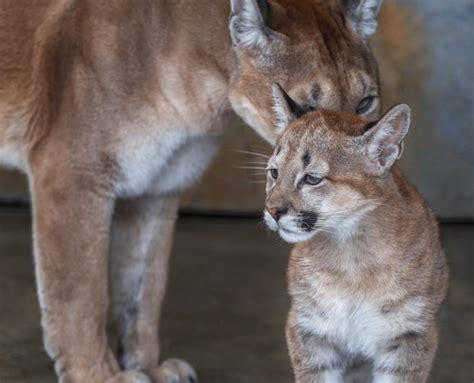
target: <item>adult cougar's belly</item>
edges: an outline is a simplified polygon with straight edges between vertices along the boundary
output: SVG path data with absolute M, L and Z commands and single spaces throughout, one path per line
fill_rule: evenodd
M 208 129 L 190 130 L 185 128 L 171 127 L 167 129 L 157 129 L 155 124 L 150 124 L 149 128 L 143 129 L 142 123 L 132 124 L 113 140 L 113 147 L 103 148 L 116 159 L 120 175 L 116 185 L 116 192 L 118 197 L 131 197 L 146 193 L 158 194 L 178 192 L 192 185 L 202 174 L 218 149 L 223 134 L 222 123 L 212 122 Z M 26 121 L 20 118 L 10 118 L 0 115 L 0 167 L 14 168 L 28 172 L 27 145 L 24 137 L 26 129 Z M 212 124 L 217 124 L 220 129 L 213 129 Z
M 117 197 L 133 197 L 144 193 L 155 194 L 160 194 L 178 192 L 192 185 L 202 174 L 217 151 L 223 134 L 223 129 L 193 130 L 191 131 L 185 128 L 174 127 L 169 129 L 158 129 L 148 132 L 142 130 L 139 134 L 129 133 L 113 151 L 118 164 L 120 175 L 117 186 Z

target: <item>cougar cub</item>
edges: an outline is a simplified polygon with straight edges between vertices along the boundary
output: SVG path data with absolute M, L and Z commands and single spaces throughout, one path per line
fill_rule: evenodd
M 370 363 L 374 382 L 416 383 L 427 380 L 437 345 L 435 315 L 445 295 L 448 279 L 447 265 L 439 240 L 437 223 L 432 212 L 415 188 L 407 182 L 396 164 L 402 152 L 404 138 L 410 126 L 410 108 L 403 104 L 393 107 L 378 122 L 370 124 L 356 115 L 325 111 L 307 113 L 295 120 L 304 110 L 278 87 L 274 86 L 275 108 L 283 131 L 268 165 L 266 206 L 264 214 L 267 225 L 285 240 L 296 244 L 291 254 L 288 273 L 289 289 L 292 300 L 286 331 L 288 345 L 297 383 L 343 382 L 345 374 L 355 359 L 361 358 Z

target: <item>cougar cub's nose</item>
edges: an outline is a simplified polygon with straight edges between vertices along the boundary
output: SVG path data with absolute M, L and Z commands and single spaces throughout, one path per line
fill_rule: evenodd
M 266 207 L 266 209 L 275 220 L 278 221 L 281 216 L 288 212 L 288 208 L 286 207 L 278 207 L 280 208 L 272 207 Z

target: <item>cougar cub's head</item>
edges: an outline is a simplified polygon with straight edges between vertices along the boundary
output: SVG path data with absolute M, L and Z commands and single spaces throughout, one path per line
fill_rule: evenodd
M 382 0 L 231 0 L 230 33 L 237 60 L 237 69 L 231 76 L 229 98 L 234 110 L 270 143 L 275 143 L 277 136 L 273 130 L 274 122 L 271 110 L 271 83 L 278 82 L 305 110 L 323 109 L 353 112 L 372 120 L 379 117 L 379 86 L 377 66 L 368 46 L 368 39 L 375 31 Z
M 274 85 L 275 109 L 278 121 L 277 129 L 283 132 L 277 143 L 276 148 L 267 165 L 266 206 L 263 215 L 268 226 L 279 233 L 282 238 L 291 243 L 305 241 L 320 232 L 338 236 L 349 236 L 355 233 L 360 219 L 377 207 L 386 190 L 391 168 L 402 152 L 403 140 L 408 131 L 410 122 L 410 108 L 403 103 L 390 109 L 378 122 L 370 123 L 353 113 L 322 111 L 316 111 L 305 114 L 299 105 L 286 94 L 279 86 Z

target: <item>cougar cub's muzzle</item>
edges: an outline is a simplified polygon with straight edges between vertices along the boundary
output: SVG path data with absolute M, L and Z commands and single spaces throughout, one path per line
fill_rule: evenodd
M 318 219 L 318 215 L 314 212 L 310 211 L 303 211 L 295 212 L 287 207 L 273 207 L 266 205 L 264 212 L 264 219 L 268 227 L 273 231 L 277 231 L 284 240 L 290 243 L 294 243 L 304 241 L 310 238 L 314 235 L 316 228 L 316 223 Z

